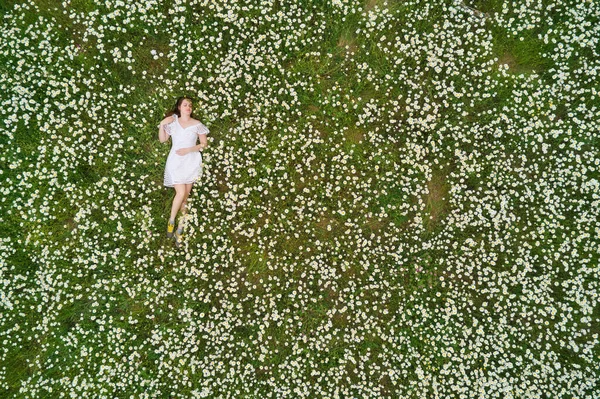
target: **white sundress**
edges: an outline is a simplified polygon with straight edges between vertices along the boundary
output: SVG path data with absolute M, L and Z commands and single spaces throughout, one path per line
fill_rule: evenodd
M 200 123 L 183 128 L 179 122 L 176 114 L 173 114 L 174 121 L 168 124 L 163 124 L 164 131 L 171 136 L 172 144 L 171 149 L 166 162 L 164 177 L 164 186 L 168 187 L 172 187 L 176 184 L 188 184 L 193 183 L 198 179 L 202 172 L 202 156 L 200 151 L 193 151 L 183 155 L 176 154 L 177 149 L 195 146 L 199 135 L 209 133 L 209 129 L 204 124 Z

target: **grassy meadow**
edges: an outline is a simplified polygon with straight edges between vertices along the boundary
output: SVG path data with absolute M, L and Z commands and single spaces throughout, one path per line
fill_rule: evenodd
M 600 398 L 600 2 L 594 1 L 542 0 L 495 1 L 261 0 L 255 2 L 190 0 L 136 2 L 77 0 L 4 1 L 0 5 L 0 398 Z M 164 165 L 171 145 L 158 142 L 158 124 L 181 94 L 194 98 L 194 115 L 210 129 L 201 178 L 192 191 L 183 247 L 177 248 L 165 235 L 174 190 L 163 186 Z

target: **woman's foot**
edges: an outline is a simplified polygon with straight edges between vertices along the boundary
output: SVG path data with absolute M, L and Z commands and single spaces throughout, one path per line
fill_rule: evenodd
M 175 243 L 176 247 L 180 247 L 183 241 L 183 229 L 180 228 L 179 227 L 175 233 Z
M 167 238 L 172 238 L 173 236 L 175 226 L 174 221 L 174 220 L 169 220 L 168 226 L 167 229 Z

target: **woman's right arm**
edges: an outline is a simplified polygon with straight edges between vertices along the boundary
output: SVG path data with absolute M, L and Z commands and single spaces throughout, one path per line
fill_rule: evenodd
M 165 124 L 169 124 L 173 122 L 174 118 L 170 116 L 162 120 L 159 125 L 159 129 L 158 136 L 159 140 L 161 143 L 165 143 L 169 138 L 169 134 L 165 131 L 164 126 Z

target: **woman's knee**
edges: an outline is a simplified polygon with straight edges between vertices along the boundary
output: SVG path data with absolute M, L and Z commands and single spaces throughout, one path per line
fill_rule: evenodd
M 185 185 L 175 185 L 174 187 L 176 194 L 176 196 L 185 196 L 186 192 L 186 190 Z

